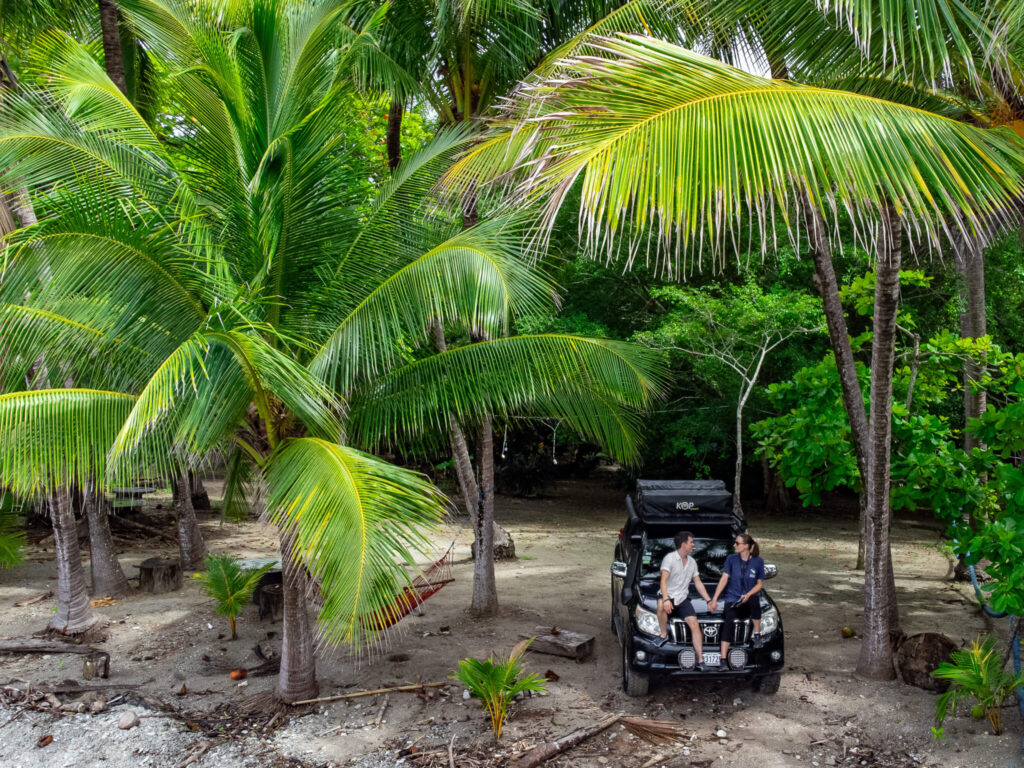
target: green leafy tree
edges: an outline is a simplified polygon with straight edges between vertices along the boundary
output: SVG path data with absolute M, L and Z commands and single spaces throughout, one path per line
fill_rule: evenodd
M 735 459 L 733 502 L 735 513 L 742 515 L 741 489 L 743 464 L 744 411 L 770 357 L 785 344 L 801 334 L 820 333 L 825 329 L 819 304 L 808 294 L 791 291 L 764 291 L 754 283 L 726 286 L 719 291 L 679 287 L 667 287 L 653 291 L 653 298 L 669 308 L 656 330 L 638 335 L 638 340 L 658 348 L 671 350 L 678 366 L 679 357 L 697 358 L 701 361 L 693 366 L 699 376 L 710 379 L 737 379 L 734 429 Z
M 250 598 L 263 575 L 267 573 L 274 564 L 269 563 L 260 568 L 244 570 L 239 561 L 230 556 L 210 554 L 205 559 L 205 569 L 196 575 L 200 582 L 204 593 L 216 601 L 216 612 L 228 618 L 231 634 L 231 640 L 237 639 L 236 618 Z

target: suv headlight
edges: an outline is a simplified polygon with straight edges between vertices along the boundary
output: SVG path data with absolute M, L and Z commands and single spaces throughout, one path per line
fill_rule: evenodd
M 770 607 L 763 612 L 761 623 L 761 635 L 766 637 L 775 632 L 779 625 L 780 621 L 780 615 L 775 607 Z
M 660 636 L 660 628 L 657 615 L 645 609 L 638 605 L 635 610 L 635 619 L 638 629 L 643 633 L 654 636 Z

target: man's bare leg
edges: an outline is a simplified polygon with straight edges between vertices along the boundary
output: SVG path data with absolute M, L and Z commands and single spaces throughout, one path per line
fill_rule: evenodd
M 703 664 L 702 636 L 697 618 L 693 616 L 688 616 L 685 620 L 691 632 L 692 642 L 694 646 L 698 664 Z

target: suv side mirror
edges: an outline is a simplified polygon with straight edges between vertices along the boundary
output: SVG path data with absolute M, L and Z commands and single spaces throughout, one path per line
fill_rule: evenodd
M 627 564 L 622 561 L 614 561 L 611 567 L 611 572 L 614 577 L 625 578 L 627 575 Z
M 765 579 L 767 580 L 776 577 L 778 573 L 778 569 L 776 564 L 772 563 L 764 563 Z

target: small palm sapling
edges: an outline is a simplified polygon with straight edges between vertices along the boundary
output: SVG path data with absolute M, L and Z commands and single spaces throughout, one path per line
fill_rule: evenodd
M 505 662 L 495 662 L 490 657 L 485 661 L 469 658 L 459 662 L 459 668 L 452 677 L 463 683 L 473 698 L 480 699 L 490 715 L 492 727 L 496 739 L 500 739 L 501 731 L 511 703 L 516 695 L 527 690 L 544 692 L 546 679 L 534 674 L 523 674 L 519 661 L 533 638 L 519 642 L 512 650 Z
M 1001 712 L 1004 700 L 1012 695 L 1014 689 L 1024 686 L 1024 675 L 1015 675 L 1004 669 L 1003 661 L 995 646 L 995 640 L 992 635 L 987 635 L 980 641 L 973 641 L 971 647 L 952 652 L 952 661 L 939 664 L 932 676 L 952 681 L 952 687 L 939 698 L 936 704 L 936 716 L 937 728 L 932 731 L 942 733 L 942 725 L 949 712 L 950 704 L 954 710 L 958 703 L 975 699 L 978 703 L 971 709 L 972 716 L 987 715 L 994 735 L 1001 735 Z
M 273 562 L 255 570 L 244 569 L 238 560 L 226 555 L 209 554 L 205 562 L 205 570 L 196 576 L 202 584 L 203 591 L 217 602 L 216 613 L 227 617 L 230 625 L 231 633 L 231 640 L 237 639 L 236 624 L 235 620 L 242 607 L 249 599 L 263 575 L 272 567 Z

